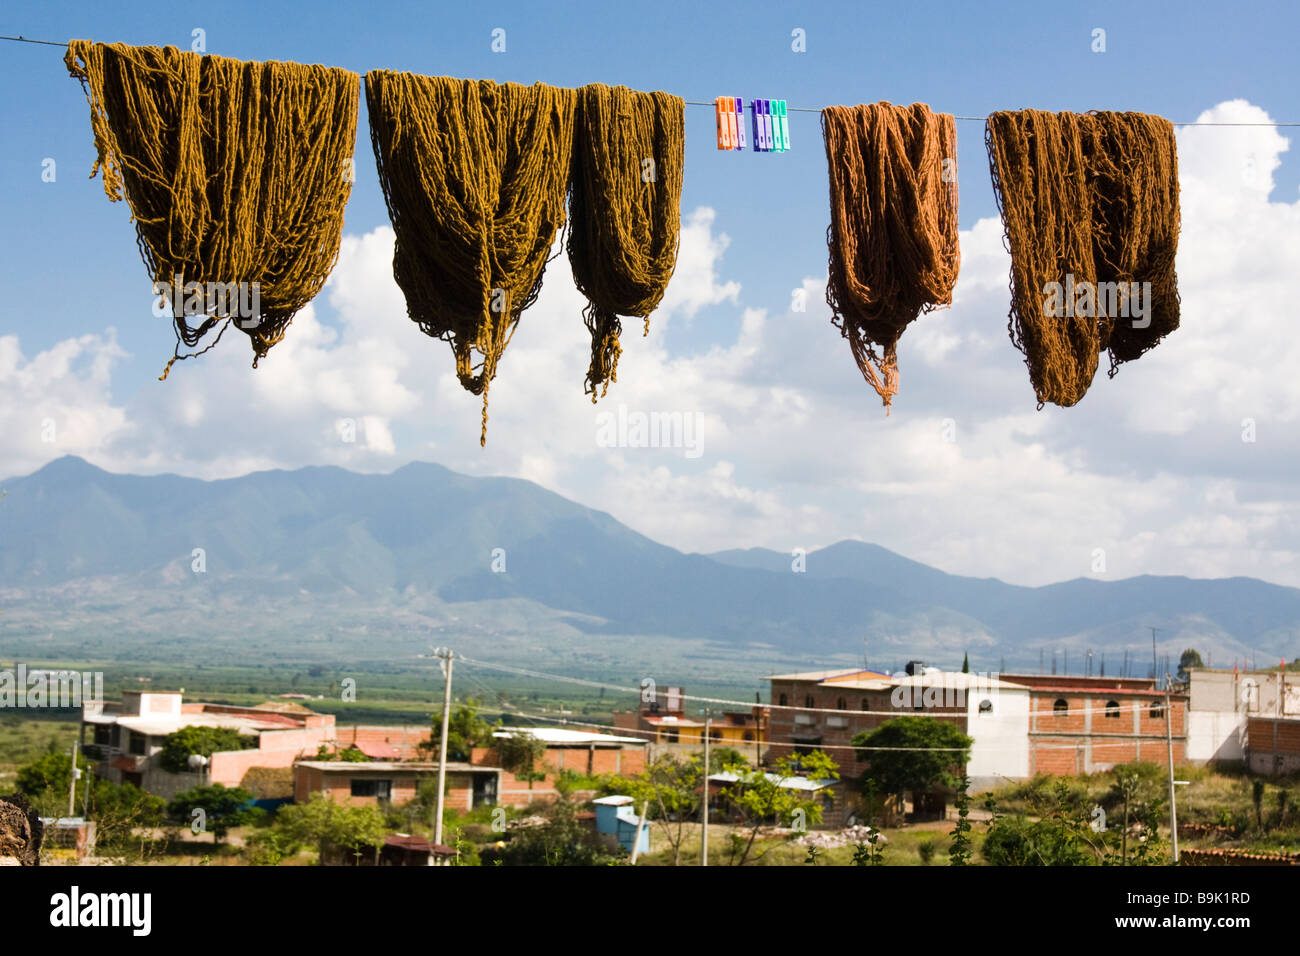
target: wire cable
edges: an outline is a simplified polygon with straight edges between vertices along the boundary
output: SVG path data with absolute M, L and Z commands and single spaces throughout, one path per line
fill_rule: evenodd
M 1214 126 L 1237 127 L 1300 127 L 1300 122 L 1282 123 L 1236 122 L 1174 122 L 1174 126 Z M 39 40 L 18 35 L 16 36 L 0 36 L 0 40 L 63 47 L 69 46 L 66 42 Z M 822 112 L 823 107 L 806 107 L 786 106 L 788 111 L 818 113 Z M 978 116 L 956 115 L 954 119 L 961 121 L 986 122 L 988 116 Z M 687 105 L 713 108 L 717 105 L 712 102 L 684 100 Z

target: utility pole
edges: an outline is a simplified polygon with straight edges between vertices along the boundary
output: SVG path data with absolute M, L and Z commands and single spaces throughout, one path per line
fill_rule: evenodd
M 439 755 L 435 817 L 434 844 L 441 844 L 442 840 L 447 745 L 450 716 L 452 676 L 454 654 L 449 648 L 436 648 L 434 654 L 439 658 L 445 677 Z
M 91 788 L 92 781 L 95 774 L 93 768 L 86 773 L 86 784 L 83 793 L 83 817 L 89 820 L 88 811 L 88 804 Z
M 630 864 L 635 866 L 640 852 L 642 836 L 645 827 L 648 810 L 648 800 L 643 802 L 636 832 L 633 849 L 631 855 Z
M 1155 627 L 1149 627 L 1152 633 L 1153 665 L 1152 675 L 1153 679 L 1157 677 L 1159 670 L 1159 666 L 1157 656 L 1156 635 L 1159 629 Z
M 74 739 L 72 753 L 72 768 L 70 776 L 69 805 L 68 803 L 68 816 L 72 818 L 75 814 L 75 795 L 76 783 L 78 775 L 77 764 L 77 753 L 78 749 L 76 740 Z
M 1166 706 L 1165 710 L 1168 760 L 1168 782 L 1170 809 L 1170 824 L 1173 862 L 1176 866 L 1179 861 L 1179 850 L 1178 843 L 1174 767 L 1172 744 L 1172 715 L 1169 674 L 1166 674 L 1165 700 Z
M 709 711 L 706 707 L 705 715 L 704 746 L 704 770 L 702 809 L 702 829 L 701 866 L 708 866 L 708 837 L 710 788 L 709 781 L 711 718 Z

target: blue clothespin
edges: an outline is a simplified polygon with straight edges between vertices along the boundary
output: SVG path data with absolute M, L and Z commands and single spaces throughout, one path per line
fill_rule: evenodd
M 764 146 L 762 134 L 761 105 L 761 100 L 755 99 L 751 101 L 752 135 L 752 142 L 754 151 L 764 151 Z
M 769 151 L 774 151 L 773 134 L 771 107 L 772 102 L 769 98 L 763 100 L 765 148 Z
M 745 149 L 746 145 L 744 106 L 744 101 L 742 97 L 737 97 L 734 99 L 735 107 L 735 114 L 734 119 L 736 134 L 736 142 L 735 149 L 740 150 Z

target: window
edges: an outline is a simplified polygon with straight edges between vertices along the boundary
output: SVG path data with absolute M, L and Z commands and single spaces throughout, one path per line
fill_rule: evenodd
M 842 710 L 847 710 L 847 700 L 843 697 L 839 697 L 837 700 L 837 709 Z
M 815 708 L 816 705 L 814 697 L 811 695 L 806 695 L 804 703 L 804 706 L 808 708 Z
M 1120 706 L 1117 700 L 1108 700 L 1105 706 L 1105 717 L 1109 719 L 1118 719 L 1120 716 Z
M 989 699 L 983 699 L 978 706 L 978 714 L 991 714 L 993 711 L 993 702 Z
M 867 711 L 871 710 L 870 701 L 871 700 L 863 698 L 861 708 L 863 711 Z
M 788 699 L 787 694 L 783 693 L 779 695 L 779 706 L 788 706 Z
M 146 754 L 147 739 L 144 735 L 131 731 L 129 734 L 128 751 L 132 755 L 142 756 Z
M 1164 715 L 1164 711 L 1163 704 L 1157 702 L 1153 702 L 1150 707 L 1149 714 L 1149 718 L 1156 720 L 1163 719 Z
M 100 724 L 94 726 L 94 743 L 97 745 L 102 745 L 106 746 L 111 744 L 113 736 L 112 731 L 112 726 L 108 725 Z
M 743 732 L 743 740 L 747 742 L 752 742 L 754 739 L 754 735 L 753 731 L 747 730 Z
M 391 780 L 381 779 L 352 778 L 350 782 L 350 792 L 352 797 L 375 797 L 380 800 L 389 800 L 391 793 Z
M 1054 716 L 1063 717 L 1068 714 L 1069 708 L 1067 701 L 1061 698 L 1057 698 L 1053 705 Z

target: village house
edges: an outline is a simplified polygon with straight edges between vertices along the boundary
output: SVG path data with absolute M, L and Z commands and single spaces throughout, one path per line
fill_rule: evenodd
M 637 738 L 581 731 L 567 728 L 503 727 L 493 732 L 496 740 L 528 732 L 545 744 L 545 754 L 533 770 L 544 776 L 532 781 L 501 768 L 496 751 L 490 747 L 473 747 L 470 760 L 447 762 L 447 807 L 465 811 L 483 805 L 525 806 L 535 800 L 556 798 L 558 776 L 565 770 L 588 776 L 599 774 L 636 775 L 645 768 L 645 742 Z M 302 759 L 294 765 L 294 800 L 301 803 L 319 791 L 338 801 L 400 805 L 414 798 L 420 785 L 437 779 L 438 763 L 432 760 L 374 760 L 367 762 Z M 374 751 L 385 745 L 362 733 L 361 742 Z M 394 746 L 404 738 L 394 736 Z M 344 740 L 356 739 L 342 734 Z
M 163 798 L 197 786 L 219 783 L 229 787 L 240 786 L 250 771 L 272 768 L 288 769 L 300 758 L 317 753 L 321 746 L 333 746 L 335 735 L 334 715 L 316 713 L 295 703 L 277 702 L 248 707 L 198 702 L 184 702 L 180 691 L 124 691 L 121 702 L 101 701 L 83 703 L 79 748 L 94 762 L 94 773 L 115 783 L 130 783 Z M 161 768 L 157 757 L 169 735 L 189 726 L 226 728 L 253 739 L 255 745 L 248 749 L 212 753 L 206 766 L 177 774 Z
M 796 753 L 822 749 L 840 766 L 842 777 L 858 777 L 869 765 L 869 753 L 852 749 L 853 736 L 870 731 L 893 717 L 918 714 L 951 721 L 974 740 L 967 769 L 976 790 L 1007 780 L 1029 776 L 1029 746 L 1028 735 L 1029 689 L 1001 676 L 947 672 L 912 661 L 904 672 L 896 675 L 867 670 L 828 670 L 774 675 L 767 678 L 771 683 L 771 759 L 775 760 Z
M 529 781 L 504 770 L 496 802 L 510 806 L 524 806 L 534 800 L 559 796 L 555 781 L 562 772 L 569 771 L 588 777 L 600 774 L 634 776 L 644 771 L 646 763 L 645 741 L 640 738 L 582 731 L 565 728 L 519 727 L 501 727 L 492 734 L 497 740 L 521 733 L 530 734 L 545 743 L 545 755 L 533 771 L 545 775 L 539 780 Z M 471 753 L 470 763 L 476 765 L 493 765 L 499 762 L 496 752 L 490 747 L 474 747 Z
M 613 716 L 613 728 L 638 733 L 653 745 L 682 745 L 690 749 L 703 746 L 706 724 L 704 719 L 688 717 L 685 712 L 684 689 L 679 686 L 667 686 L 651 694 L 642 696 L 636 711 L 616 711 Z M 760 754 L 765 744 L 769 714 L 768 708 L 757 704 L 749 710 L 722 711 L 713 716 L 707 725 L 711 744 L 731 747 L 746 753 Z
M 1109 770 L 1114 766 L 1139 760 L 1164 763 L 1168 758 L 1165 693 L 1153 678 L 1013 674 L 1002 676 L 1007 680 L 1027 686 L 1030 693 L 1029 774 L 1045 772 L 1061 775 L 1074 775 Z M 1188 695 L 1181 692 L 1170 694 L 1172 747 L 1175 764 L 1187 759 Z
M 336 802 L 362 805 L 399 806 L 414 799 L 421 784 L 436 783 L 439 768 L 437 762 L 403 762 L 383 761 L 361 762 L 302 760 L 293 765 L 295 803 L 306 803 L 313 793 L 322 793 Z M 445 772 L 445 807 L 464 812 L 480 806 L 497 804 L 502 772 L 499 767 L 474 765 L 462 762 L 447 762 Z
M 1287 674 L 1283 668 L 1260 671 L 1216 670 L 1192 667 L 1189 672 L 1189 693 L 1190 697 L 1188 755 L 1190 760 L 1218 765 L 1246 765 L 1250 749 L 1250 728 L 1253 723 L 1256 756 L 1273 752 L 1272 739 L 1275 725 L 1280 731 L 1279 744 L 1285 744 L 1287 718 L 1300 718 L 1300 676 Z

